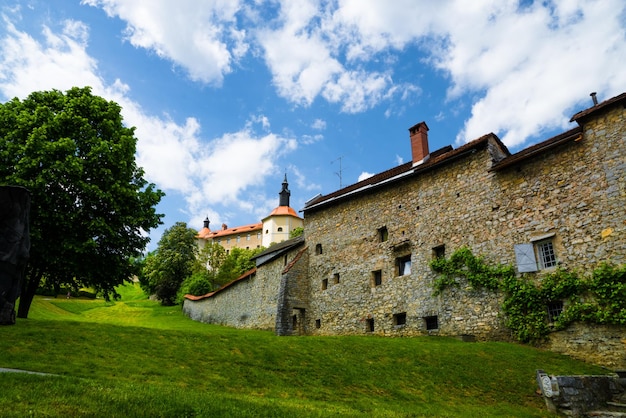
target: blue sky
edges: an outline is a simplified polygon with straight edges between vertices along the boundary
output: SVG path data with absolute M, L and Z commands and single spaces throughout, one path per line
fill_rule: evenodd
M 167 193 L 157 210 L 165 214 L 164 225 L 151 233 L 153 250 L 164 230 L 180 220 L 199 230 L 208 215 L 212 229 L 258 222 L 276 206 L 284 174 L 288 175 L 292 207 L 299 211 L 310 197 L 329 192 L 411 159 L 408 128 L 423 120 L 428 124 L 431 151 L 450 144 L 455 147 L 493 131 L 514 152 L 572 127 L 568 119 L 576 112 L 591 106 L 590 92 L 595 91 L 601 101 L 626 91 L 626 4 L 621 0 L 505 1 L 334 0 L 330 1 L 288 0 L 82 0 L 3 0 L 0 6 L 0 100 L 25 97 L 32 91 L 91 86 L 95 94 L 120 103 L 126 125 L 136 126 L 138 164 L 145 169 L 146 179 Z

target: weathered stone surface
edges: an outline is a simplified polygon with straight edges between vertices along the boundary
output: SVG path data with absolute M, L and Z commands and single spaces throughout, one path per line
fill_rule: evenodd
M 332 200 L 327 204 L 305 211 L 306 256 L 300 254 L 299 263 L 289 276 L 282 269 L 298 254 L 292 251 L 282 265 L 276 260 L 260 267 L 255 278 L 236 286 L 205 303 L 213 307 L 196 308 L 185 302 L 185 309 L 193 318 L 236 326 L 275 328 L 280 335 L 299 333 L 326 335 L 371 334 L 394 336 L 421 335 L 463 336 L 469 339 L 510 339 L 500 308 L 503 296 L 494 292 L 473 289 L 461 280 L 459 288 L 450 288 L 433 297 L 433 281 L 437 278 L 428 265 L 434 257 L 466 246 L 489 262 L 516 265 L 515 244 L 529 244 L 546 236 L 552 239 L 559 267 L 588 273 L 602 262 L 626 264 L 626 111 L 621 103 L 586 115 L 580 132 L 574 130 L 571 137 L 546 151 L 539 146 L 528 158 L 513 159 L 511 164 L 491 170 L 507 153 L 493 136 L 488 136 L 444 163 L 427 165 L 427 169 L 416 168 L 414 174 L 391 177 L 381 184 Z M 551 336 L 548 348 L 618 369 L 626 369 L 626 327 L 589 327 L 580 324 Z M 398 262 L 411 263 L 405 274 L 400 274 Z M 543 271 L 527 274 L 530 279 L 540 281 Z

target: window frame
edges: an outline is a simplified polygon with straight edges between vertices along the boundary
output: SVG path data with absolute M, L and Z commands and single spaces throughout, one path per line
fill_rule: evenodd
M 402 256 L 396 258 L 396 268 L 397 276 L 406 276 L 412 274 L 412 257 L 411 253 L 406 255 Z

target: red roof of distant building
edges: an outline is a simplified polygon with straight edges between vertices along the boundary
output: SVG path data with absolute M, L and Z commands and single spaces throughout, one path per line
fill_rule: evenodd
M 208 230 L 208 228 L 204 228 L 198 233 L 197 238 L 208 239 L 213 239 L 225 236 L 243 234 L 254 232 L 262 230 L 262 223 L 256 223 L 247 225 L 213 231 Z M 205 232 L 206 229 L 209 232 Z
M 286 215 L 295 217 L 300 218 L 294 209 L 288 206 L 277 206 L 265 219 L 272 216 Z

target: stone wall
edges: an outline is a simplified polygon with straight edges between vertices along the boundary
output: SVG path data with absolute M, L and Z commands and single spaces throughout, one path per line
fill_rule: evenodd
M 192 319 L 203 322 L 230 326 L 238 328 L 249 328 L 273 330 L 276 318 L 276 296 L 278 292 L 278 281 L 273 279 L 272 273 L 276 272 L 278 266 L 269 266 L 265 270 L 233 284 L 225 289 L 205 298 L 198 300 L 185 299 L 182 311 Z
M 565 416 L 580 417 L 592 416 L 597 417 L 624 417 L 626 405 L 622 404 L 622 400 L 626 394 L 623 385 L 623 380 L 616 376 L 601 375 L 595 376 L 550 376 L 542 370 L 537 370 L 537 383 L 545 401 L 547 408 L 550 412 Z
M 403 177 L 311 210 L 305 209 L 305 229 L 306 249 L 292 251 L 286 256 L 260 266 L 256 275 L 199 302 L 185 301 L 184 311 L 194 319 L 240 327 L 274 329 L 279 335 L 308 334 L 328 335 L 371 334 L 395 336 L 414 335 L 466 336 L 471 339 L 511 339 L 510 332 L 504 326 L 501 312 L 502 294 L 469 288 L 466 282 L 433 297 L 433 282 L 436 277 L 428 265 L 433 257 L 450 254 L 464 245 L 493 263 L 516 264 L 515 244 L 531 244 L 547 236 L 552 241 L 559 267 L 587 273 L 601 262 L 626 264 L 626 110 L 620 105 L 607 108 L 588 117 L 580 130 L 572 130 L 564 142 L 542 151 L 543 143 L 525 150 L 527 156 L 500 168 L 493 166 L 505 153 L 498 140 L 489 135 L 477 141 L 463 153 L 456 153 L 453 161 Z M 584 359 L 615 368 L 625 368 L 626 345 L 619 335 L 626 335 L 624 327 L 590 329 L 582 325 L 551 335 L 550 349 L 572 355 L 584 353 Z M 529 279 L 539 281 L 544 273 L 557 267 L 528 274 Z
M 529 243 L 541 237 L 551 237 L 559 265 L 568 269 L 588 271 L 603 261 L 619 264 L 626 263 L 626 118 L 624 108 L 620 105 L 590 121 L 583 128 L 581 137 L 499 170 L 490 170 L 497 155 L 497 144 L 492 142 L 463 156 L 452 163 L 399 180 L 368 193 L 355 194 L 314 210 L 305 211 L 305 237 L 310 250 L 309 277 L 311 293 L 307 328 L 318 334 L 362 334 L 370 332 L 385 335 L 473 335 L 479 338 L 509 338 L 500 314 L 501 295 L 469 289 L 462 284 L 459 289 L 447 290 L 440 296 L 432 297 L 434 275 L 428 264 L 439 250 L 448 255 L 464 245 L 492 262 L 516 265 L 514 245 Z M 407 275 L 398 275 L 397 260 L 405 256 L 411 257 L 411 272 Z M 380 242 L 380 228 L 386 228 L 389 240 Z M 382 283 L 375 285 L 374 271 L 381 271 Z M 528 274 L 540 281 L 542 272 Z
M 203 322 L 243 328 L 274 330 L 276 326 L 279 296 L 281 292 L 281 278 L 286 267 L 298 252 L 294 250 L 281 255 L 265 263 L 248 277 L 240 278 L 216 292 L 198 300 L 185 299 L 183 305 L 183 312 L 192 319 Z
M 574 324 L 562 331 L 554 332 L 549 335 L 549 340 L 541 346 L 551 351 L 567 354 L 575 358 L 595 364 L 600 364 L 612 370 L 626 370 L 626 332 L 625 327 L 600 325 L 589 326 L 585 324 Z

